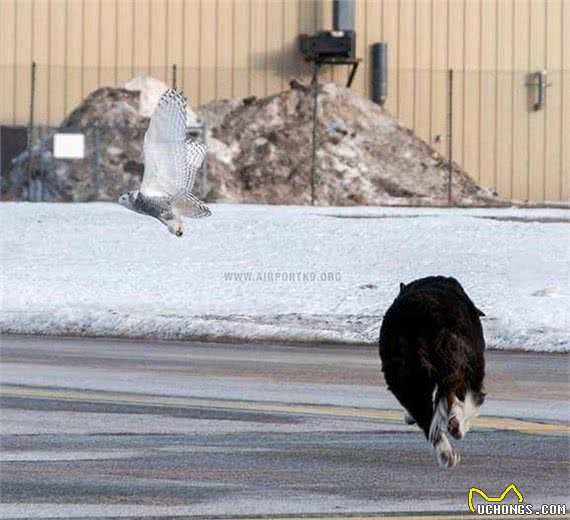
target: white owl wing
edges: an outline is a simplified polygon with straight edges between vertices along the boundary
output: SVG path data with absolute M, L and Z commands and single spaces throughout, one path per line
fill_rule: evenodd
M 207 146 L 202 142 L 194 138 L 188 138 L 186 141 L 186 154 L 187 178 L 186 191 L 189 193 L 193 188 L 196 177 L 200 171 L 207 154 Z
M 201 218 L 210 216 L 211 212 L 207 206 L 200 200 L 189 192 L 186 192 L 183 197 L 177 197 L 175 200 L 175 205 L 182 215 L 192 218 Z
M 172 89 L 168 89 L 162 94 L 157 107 L 152 115 L 149 127 L 145 135 L 143 148 L 145 167 L 141 190 L 144 195 L 166 195 L 172 198 L 176 197 L 178 193 L 183 193 L 192 187 L 195 175 L 201 164 L 196 167 L 194 163 L 200 159 L 201 148 L 198 148 L 190 155 L 186 138 L 186 99 L 179 93 Z
M 174 202 L 180 211 L 187 216 L 196 217 L 210 216 L 208 208 L 191 193 L 195 180 L 197 174 L 200 170 L 205 159 L 207 151 L 206 146 L 197 140 L 189 138 L 186 142 L 186 170 L 185 181 L 176 193 L 174 197 Z
M 211 215 L 209 209 L 191 193 L 195 178 L 206 156 L 206 146 L 196 140 L 186 140 L 186 99 L 179 93 L 172 88 L 164 92 L 151 118 L 150 124 L 144 139 L 144 149 L 145 169 L 141 189 L 142 193 L 147 196 L 169 196 L 173 204 L 184 215 L 192 217 L 203 217 Z

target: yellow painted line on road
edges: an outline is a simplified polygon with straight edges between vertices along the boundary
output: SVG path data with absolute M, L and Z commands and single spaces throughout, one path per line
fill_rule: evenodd
M 451 512 L 447 514 L 427 514 L 419 513 L 415 515 L 394 513 L 390 514 L 365 516 L 355 516 L 348 514 L 345 516 L 309 515 L 300 517 L 298 516 L 287 516 L 241 517 L 234 517 L 238 520 L 448 520 L 452 519 L 471 520 L 475 519 L 494 520 L 504 520 L 507 518 L 514 518 L 510 515 L 490 515 L 464 514 L 455 512 Z M 542 519 L 568 519 L 568 515 L 519 515 L 522 518 L 531 520 Z M 226 519 L 231 520 L 231 516 Z
M 448 520 L 451 518 L 459 518 L 462 520 L 471 520 L 475 519 L 496 520 L 508 518 L 512 518 L 512 516 L 506 515 L 479 515 L 465 514 L 454 512 L 449 513 L 431 514 L 416 513 L 418 514 L 408 514 L 394 513 L 382 515 L 353 515 L 349 514 L 343 515 L 317 515 L 295 516 L 255 516 L 249 517 L 245 516 L 236 516 L 235 519 L 244 520 Z M 519 515 L 523 518 L 527 518 L 532 520 L 538 518 L 543 520 L 547 518 L 569 518 L 565 515 L 545 515 Z M 230 516 L 223 518 L 229 520 L 235 517 Z
M 517 431 L 527 433 L 565 433 L 570 434 L 570 426 L 564 424 L 554 423 L 548 423 L 536 422 L 518 419 L 485 417 L 480 417 L 474 420 L 474 425 L 479 428 Z
M 401 423 L 404 415 L 401 411 L 313 404 L 290 404 L 271 402 L 180 397 L 176 396 L 158 396 L 117 392 L 109 392 L 93 390 L 80 390 L 34 387 L 0 386 L 0 395 L 11 397 L 118 404 L 168 407 L 173 408 L 199 408 L 256 412 L 327 416 L 377 422 L 390 422 Z M 570 426 L 557 423 L 547 423 L 508 418 L 483 417 L 475 420 L 475 425 L 480 428 L 488 429 L 509 430 L 527 433 L 541 434 L 550 433 L 563 433 L 570 434 Z

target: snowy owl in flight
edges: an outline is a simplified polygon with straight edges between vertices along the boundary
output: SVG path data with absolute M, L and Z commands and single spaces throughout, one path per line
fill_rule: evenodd
M 149 127 L 144 138 L 144 175 L 140 189 L 124 193 L 119 197 L 118 202 L 130 210 L 156 218 L 167 227 L 170 232 L 179 237 L 183 234 L 182 216 L 197 218 L 211 216 L 209 208 L 191 193 L 195 178 L 206 156 L 206 146 L 199 141 L 186 138 L 186 99 L 179 93 L 171 88 L 162 94 L 157 107 L 151 117 Z

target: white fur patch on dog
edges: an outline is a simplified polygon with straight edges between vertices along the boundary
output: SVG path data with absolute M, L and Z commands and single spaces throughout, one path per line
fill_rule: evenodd
M 439 465 L 446 468 L 454 467 L 460 460 L 460 456 L 459 452 L 453 449 L 445 433 L 447 430 L 452 411 L 448 410 L 447 400 L 445 398 L 437 401 L 434 411 L 433 417 L 430 425 L 429 436 L 429 440 L 436 453 L 436 458 Z M 455 407 L 454 413 L 460 413 L 463 418 L 463 404 L 458 400 L 452 404 L 452 409 Z
M 444 431 L 447 431 L 448 419 L 448 415 L 447 404 L 444 399 L 440 399 L 436 404 L 429 431 L 429 442 L 435 447 L 436 443 L 439 441 L 439 437 L 443 434 Z
M 467 391 L 465 401 L 461 401 L 455 395 L 449 414 L 448 426 L 450 433 L 459 439 L 463 438 L 470 428 L 472 420 L 479 414 L 479 406 L 476 405 L 471 391 Z M 457 427 L 455 432 L 451 432 L 451 425 L 456 423 Z
M 468 433 L 467 432 L 471 426 L 472 421 L 479 415 L 480 407 L 475 403 L 472 391 L 467 391 L 465 400 L 463 404 L 463 419 L 462 426 L 464 433 Z

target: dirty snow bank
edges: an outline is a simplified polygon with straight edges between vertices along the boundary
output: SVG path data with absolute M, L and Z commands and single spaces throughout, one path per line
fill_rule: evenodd
M 167 84 L 159 80 L 149 76 L 137 76 L 127 81 L 122 88 L 131 91 L 139 93 L 139 102 L 138 111 L 141 116 L 149 119 L 158 105 L 160 98 L 164 92 L 170 88 Z M 187 106 L 187 125 L 195 125 L 198 119 L 188 104 Z
M 153 77 L 139 76 L 125 83 L 124 88 L 101 87 L 90 94 L 62 121 L 58 128 L 59 132 L 80 131 L 85 135 L 85 158 L 81 160 L 56 159 L 53 155 L 53 134 L 48 133 L 35 143 L 31 166 L 36 180 L 32 187 L 37 197 L 45 201 L 81 202 L 95 200 L 115 201 L 122 192 L 139 188 L 144 170 L 143 157 L 143 139 L 149 123 L 149 118 L 155 109 L 162 94 L 169 86 Z M 21 160 L 2 178 L 1 195 L 7 200 L 29 200 L 28 161 Z M 193 111 L 187 106 L 187 123 L 195 126 L 197 118 Z
M 416 136 L 373 102 L 346 89 L 330 83 L 321 87 L 318 99 L 318 136 L 316 196 L 319 205 L 342 206 L 375 205 L 446 205 L 448 197 L 448 164 L 436 150 Z M 312 156 L 312 119 L 314 98 L 311 90 L 294 81 L 291 89 L 265 98 L 215 101 L 198 109 L 199 116 L 208 122 L 213 144 L 209 151 L 209 198 L 221 201 L 244 201 L 275 204 L 310 204 L 310 187 Z M 489 206 L 506 205 L 495 193 L 479 186 L 458 165 L 454 165 L 452 192 L 456 204 Z
M 321 86 L 318 98 L 318 136 L 316 196 L 319 205 L 334 206 L 382 205 L 446 206 L 448 198 L 448 167 L 443 156 L 371 101 L 333 83 Z M 215 101 L 188 111 L 188 122 L 193 125 L 198 117 L 206 122 L 208 129 L 208 186 L 199 183 L 196 193 L 207 193 L 208 200 L 278 204 L 309 204 L 311 183 L 313 94 L 306 86 L 293 82 L 294 88 L 263 98 L 249 97 Z M 80 131 L 85 134 L 86 156 L 84 160 L 69 161 L 54 158 L 52 134 L 35 143 L 32 161 L 34 181 L 30 187 L 27 161 L 20 161 L 5 177 L 0 195 L 6 200 L 29 200 L 30 189 L 38 199 L 55 202 L 114 201 L 123 191 L 139 188 L 143 173 L 143 140 L 150 116 L 167 85 L 151 77 L 136 77 L 120 88 L 103 87 L 89 94 L 61 123 L 59 131 Z M 481 187 L 455 163 L 452 179 L 452 195 L 457 205 L 476 206 L 494 206 L 507 204 L 490 190 Z
M 50 204 L 4 203 L 0 205 L 2 228 L 2 297 L 0 331 L 7 333 L 65 334 L 168 338 L 227 339 L 252 341 L 373 343 L 377 339 L 381 316 L 397 294 L 399 282 L 434 274 L 455 275 L 485 314 L 484 326 L 490 348 L 547 351 L 570 351 L 570 257 L 569 236 L 570 212 L 562 210 L 387 208 L 319 208 L 213 204 L 213 217 L 203 221 L 188 221 L 185 236 L 180 240 L 167 233 L 161 224 L 112 204 Z

